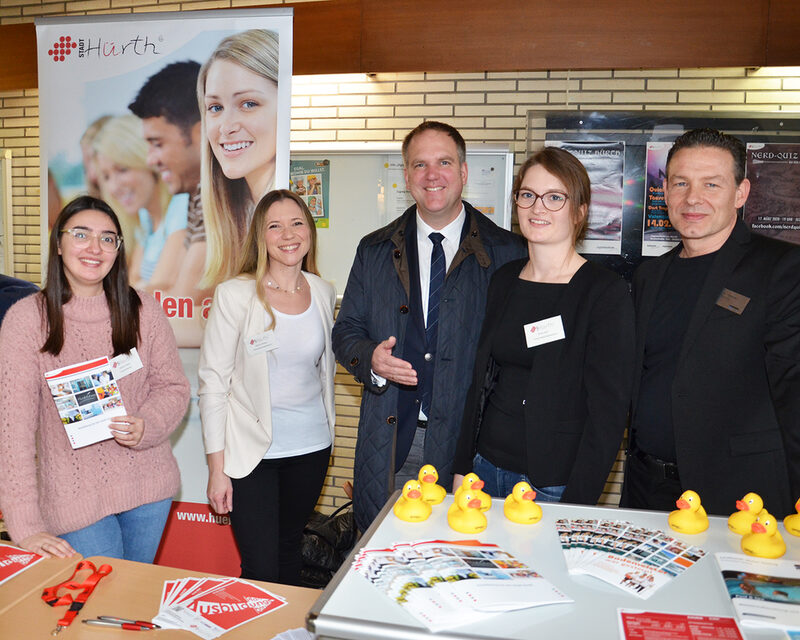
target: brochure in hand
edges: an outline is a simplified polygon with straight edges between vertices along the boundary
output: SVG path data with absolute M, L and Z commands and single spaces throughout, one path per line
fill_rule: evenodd
M 660 530 L 650 530 L 625 521 L 582 519 L 569 520 L 560 518 L 556 525 L 569 573 L 590 575 L 616 586 L 629 593 L 643 599 L 650 597 L 656 590 L 676 577 L 699 561 L 706 554 L 702 549 L 673 538 Z
M 205 640 L 216 638 L 228 631 L 269 613 L 287 604 L 285 599 L 244 580 L 233 578 L 209 578 L 189 578 L 165 581 L 159 611 L 152 621 L 164 628 L 181 629 L 191 631 Z
M 501 612 L 549 604 L 573 602 L 541 576 L 511 554 L 495 545 L 471 541 L 426 540 L 415 542 L 401 542 L 384 549 L 362 549 L 354 560 L 352 568 L 399 604 L 433 632 L 480 621 Z
M 722 579 L 738 620 L 744 627 L 775 627 L 788 630 L 800 631 L 800 565 L 795 561 L 784 559 L 767 559 L 732 553 L 716 553 L 715 557 Z
M 45 377 L 71 445 L 75 449 L 90 445 L 113 437 L 109 426 L 113 417 L 127 415 L 113 370 L 113 363 L 107 356 L 97 359 L 75 364 L 45 373 Z

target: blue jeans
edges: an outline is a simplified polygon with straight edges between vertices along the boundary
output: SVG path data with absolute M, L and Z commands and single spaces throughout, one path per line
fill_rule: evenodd
M 484 491 L 494 497 L 504 498 L 512 493 L 515 484 L 522 481 L 528 482 L 536 493 L 536 500 L 540 502 L 559 502 L 567 485 L 554 485 L 542 487 L 537 487 L 533 485 L 525 474 L 509 471 L 498 467 L 476 452 L 473 462 L 473 470 L 485 484 Z
M 84 528 L 61 535 L 78 552 L 86 558 L 97 555 L 148 563 L 152 563 L 158 549 L 172 502 L 171 498 L 156 502 L 145 504 L 121 513 L 110 515 Z

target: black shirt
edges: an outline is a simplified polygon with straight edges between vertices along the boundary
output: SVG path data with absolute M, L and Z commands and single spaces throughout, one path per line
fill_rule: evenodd
M 654 309 L 647 327 L 642 374 L 636 414 L 633 418 L 634 444 L 637 449 L 665 461 L 673 462 L 677 460 L 672 422 L 671 389 L 677 368 L 678 360 L 690 319 L 715 256 L 716 252 L 692 258 L 673 258 L 665 274 L 659 289 Z
M 501 368 L 496 385 L 488 399 L 478 441 L 478 452 L 498 467 L 523 474 L 527 472 L 526 448 L 525 443 L 526 433 L 523 402 L 529 382 L 533 359 L 533 349 L 528 348 L 523 327 L 528 324 L 546 319 L 558 314 L 558 303 L 567 285 L 535 282 L 517 279 L 504 314 L 501 318 L 492 345 L 491 356 Z

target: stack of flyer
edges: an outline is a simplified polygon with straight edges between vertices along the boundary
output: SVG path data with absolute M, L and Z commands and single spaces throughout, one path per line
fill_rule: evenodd
M 622 521 L 587 519 L 559 519 L 556 524 L 568 569 L 571 574 L 582 574 L 596 577 L 642 599 L 648 598 L 659 588 L 690 568 L 706 554 L 703 550 L 673 538 L 660 530 L 651 530 Z
M 23 571 L 30 568 L 43 559 L 43 557 L 33 552 L 25 550 L 5 544 L 0 544 L 0 585 L 9 580 Z
M 720 570 L 722 579 L 738 620 L 745 628 L 770 627 L 800 632 L 800 565 L 796 561 L 783 559 L 767 559 L 732 553 L 716 553 L 715 557 Z
M 286 600 L 244 580 L 232 578 L 189 578 L 165 581 L 163 588 L 159 612 L 152 621 L 164 628 L 181 629 L 191 631 L 202 638 L 210 640 L 246 623 L 269 613 L 287 604 Z
M 481 543 L 475 540 L 459 541 L 426 540 L 415 542 L 402 542 L 383 549 L 362 549 L 353 562 L 353 569 L 398 603 L 433 632 L 483 620 L 498 613 L 542 605 L 573 602 L 525 564 L 496 545 Z

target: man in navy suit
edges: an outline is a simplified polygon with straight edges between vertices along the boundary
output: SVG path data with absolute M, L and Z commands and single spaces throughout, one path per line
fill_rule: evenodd
M 684 489 L 696 490 L 708 513 L 727 515 L 736 509 L 735 501 L 751 490 L 760 494 L 769 510 L 779 518 L 789 512 L 800 495 L 800 247 L 752 234 L 736 214 L 748 198 L 750 183 L 744 176 L 746 150 L 740 140 L 711 129 L 698 129 L 679 136 L 668 156 L 664 191 L 670 219 L 683 241 L 662 257 L 643 263 L 634 276 L 633 288 L 637 317 L 637 377 L 634 388 L 631 434 L 622 499 L 623 507 L 671 510 Z

